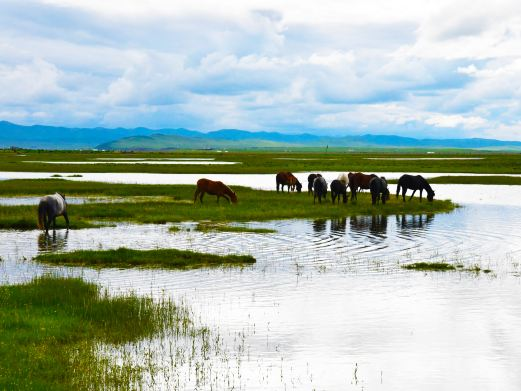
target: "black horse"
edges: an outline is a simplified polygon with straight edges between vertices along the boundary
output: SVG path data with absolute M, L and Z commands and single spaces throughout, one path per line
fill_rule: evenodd
M 343 197 L 343 203 L 347 203 L 347 186 L 337 179 L 336 179 L 331 182 L 330 186 L 331 192 L 332 203 L 334 203 L 338 196 L 338 199 L 337 203 L 341 202 L 340 201 L 340 195 L 344 196 Z
M 318 177 L 321 177 L 322 175 L 318 173 L 312 173 L 308 175 L 308 195 L 312 194 L 313 192 L 313 184 L 314 180 Z
M 399 178 L 397 186 L 396 197 L 398 198 L 401 188 L 403 200 L 405 203 L 405 195 L 408 188 L 414 190 L 409 200 L 410 201 L 414 195 L 417 190 L 420 190 L 420 203 L 422 200 L 422 191 L 426 189 L 428 201 L 432 202 L 435 194 L 431 187 L 428 183 L 427 180 L 420 175 L 412 176 L 413 175 L 404 174 Z
M 385 177 L 375 177 L 370 180 L 369 185 L 370 190 L 372 199 L 372 205 L 374 205 L 381 200 L 383 205 L 389 198 L 389 191 L 387 186 L 387 182 Z
M 317 197 L 318 197 L 320 204 L 321 202 L 322 197 L 326 198 L 327 192 L 327 183 L 324 178 L 320 176 L 320 177 L 315 178 L 314 183 L 313 181 L 314 197 L 314 204 L 315 202 Z

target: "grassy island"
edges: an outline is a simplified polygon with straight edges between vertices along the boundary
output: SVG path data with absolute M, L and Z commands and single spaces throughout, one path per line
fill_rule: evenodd
M 447 200 L 436 200 L 432 203 L 425 200 L 421 202 L 416 198 L 405 203 L 393 195 L 385 205 L 372 206 L 370 196 L 367 192 L 359 194 L 357 201 L 337 204 L 332 204 L 329 196 L 325 202 L 313 204 L 313 196 L 308 196 L 307 192 L 295 193 L 256 190 L 245 187 L 232 187 L 238 196 L 239 203 L 232 206 L 222 199 L 218 205 L 216 197 L 206 195 L 203 204 L 193 202 L 194 185 L 128 185 L 86 182 L 71 182 L 59 179 L 46 180 L 15 180 L 0 182 L 0 195 L 5 196 L 45 194 L 58 191 L 71 196 L 83 196 L 88 195 L 125 197 L 124 202 L 112 203 L 94 203 L 69 205 L 68 209 L 72 228 L 82 228 L 94 224 L 115 222 L 160 223 L 188 221 L 203 221 L 220 222 L 263 221 L 277 219 L 308 218 L 336 218 L 357 215 L 421 214 L 452 211 L 457 205 Z M 0 228 L 36 229 L 36 206 L 0 206 Z M 64 223 L 62 218 L 57 218 L 58 227 L 63 227 Z M 147 200 L 142 199 L 144 195 L 151 198 Z M 131 197 L 137 197 L 134 202 Z

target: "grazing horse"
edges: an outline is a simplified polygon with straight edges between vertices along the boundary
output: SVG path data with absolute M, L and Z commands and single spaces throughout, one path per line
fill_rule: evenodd
M 314 204 L 317 197 L 318 197 L 320 204 L 321 202 L 322 197 L 326 198 L 327 192 L 327 184 L 326 180 L 322 177 L 316 177 L 313 184 L 314 194 Z
M 399 178 L 397 186 L 396 197 L 398 198 L 400 190 L 401 188 L 403 200 L 405 203 L 405 195 L 408 188 L 414 190 L 409 200 L 410 201 L 414 195 L 417 190 L 420 190 L 420 203 L 422 200 L 422 191 L 425 189 L 427 193 L 427 197 L 428 201 L 432 202 L 435 194 L 431 187 L 428 183 L 427 180 L 420 175 L 412 176 L 413 175 L 404 174 Z
M 45 229 L 45 233 L 47 234 L 52 221 L 53 227 L 53 231 L 57 230 L 56 229 L 56 217 L 61 216 L 65 218 L 67 229 L 69 229 L 69 221 L 67 211 L 67 205 L 64 194 L 56 193 L 53 195 L 47 195 L 41 198 L 39 203 L 38 210 L 38 229 Z
M 312 173 L 308 175 L 308 195 L 312 194 L 313 192 L 313 183 L 315 178 L 323 176 L 321 174 L 317 173 Z
M 194 203 L 196 202 L 198 195 L 201 204 L 205 193 L 217 196 L 217 203 L 221 197 L 225 198 L 229 203 L 237 203 L 237 198 L 236 193 L 231 190 L 230 188 L 220 181 L 214 181 L 204 178 L 202 178 L 197 181 L 197 187 L 194 196 Z
M 348 176 L 349 180 L 349 185 L 351 192 L 351 200 L 357 199 L 357 194 L 356 194 L 359 189 L 369 189 L 369 183 L 371 179 L 377 176 L 374 174 L 367 175 L 360 172 L 354 173 L 349 172 Z
M 350 185 L 349 184 L 349 173 L 345 172 L 344 173 L 340 173 L 337 178 L 337 180 L 338 180 L 344 184 L 346 186 Z
M 389 198 L 389 191 L 387 186 L 387 182 L 385 177 L 375 177 L 370 180 L 369 184 L 372 200 L 372 205 L 374 205 L 381 200 L 384 205 Z
M 338 197 L 338 204 L 340 201 L 340 195 L 344 196 L 343 197 L 343 203 L 347 203 L 347 186 L 341 180 L 337 179 L 335 179 L 330 183 L 331 193 L 332 203 L 335 203 L 336 198 Z
M 292 192 L 296 187 L 298 193 L 301 193 L 302 185 L 294 175 L 290 172 L 279 172 L 276 176 L 276 188 L 278 193 L 279 191 L 279 185 L 281 185 L 281 190 L 283 191 L 283 186 L 288 186 L 288 193 L 291 189 Z

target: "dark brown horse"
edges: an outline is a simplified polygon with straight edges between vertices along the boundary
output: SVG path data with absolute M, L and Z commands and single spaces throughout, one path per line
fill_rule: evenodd
M 315 178 L 323 176 L 321 174 L 317 173 L 312 173 L 308 175 L 308 195 L 313 194 L 313 183 L 315 179 Z
M 281 185 L 281 190 L 283 191 L 283 186 L 288 186 L 288 193 L 291 189 L 292 192 L 296 187 L 298 193 L 301 193 L 302 185 L 294 175 L 290 172 L 279 172 L 276 176 L 276 188 L 278 193 L 279 191 L 279 185 Z
M 361 173 L 362 172 L 352 173 L 350 172 L 348 175 L 349 181 L 349 185 L 351 192 L 351 200 L 357 199 L 357 191 L 361 189 L 370 189 L 370 183 L 371 179 L 377 177 L 374 173 L 369 175 Z
M 194 204 L 196 201 L 198 196 L 201 203 L 204 195 L 206 193 L 217 196 L 217 203 L 221 197 L 225 198 L 228 202 L 237 203 L 237 198 L 236 193 L 231 190 L 230 188 L 220 181 L 214 181 L 204 178 L 202 178 L 197 181 L 197 188 L 194 195 Z

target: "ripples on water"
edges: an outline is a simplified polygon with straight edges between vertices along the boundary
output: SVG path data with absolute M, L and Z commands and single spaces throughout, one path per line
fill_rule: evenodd
M 133 290 L 143 294 L 170 295 L 189 304 L 201 323 L 207 325 L 219 335 L 227 352 L 227 360 L 218 355 L 204 362 L 205 367 L 224 376 L 200 388 L 226 389 L 232 384 L 237 389 L 374 389 L 391 390 L 488 389 L 517 390 L 521 388 L 521 375 L 517 369 L 521 359 L 521 304 L 520 299 L 521 207 L 466 206 L 448 214 L 412 216 L 365 216 L 331 220 L 275 221 L 248 225 L 277 229 L 277 234 L 202 233 L 194 230 L 196 224 L 184 223 L 180 232 L 170 233 L 167 226 L 122 224 L 115 227 L 64 232 L 58 231 L 55 238 L 47 238 L 38 232 L 2 231 L 0 277 L 2 283 L 25 281 L 46 270 L 82 275 L 116 291 Z M 121 247 L 145 249 L 171 247 L 218 253 L 250 253 L 258 259 L 257 264 L 240 270 L 229 269 L 181 271 L 104 269 L 100 271 L 44 267 L 29 260 L 39 252 Z M 401 268 L 400 264 L 417 261 L 447 261 L 493 269 L 491 274 L 463 272 L 437 273 L 410 272 Z M 183 387 L 194 388 L 189 367 L 180 369 Z

